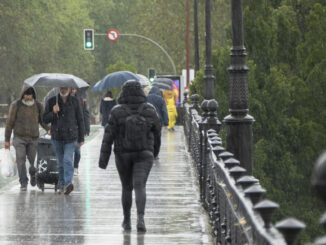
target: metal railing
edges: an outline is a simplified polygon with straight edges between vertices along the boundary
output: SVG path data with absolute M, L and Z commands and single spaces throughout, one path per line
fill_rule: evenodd
M 183 122 L 187 146 L 192 157 L 194 166 L 197 174 L 200 190 L 200 199 L 209 217 L 211 228 L 211 232 L 214 237 L 217 244 L 236 244 L 279 245 L 285 244 L 289 245 L 296 244 L 299 233 L 305 228 L 305 224 L 297 219 L 289 218 L 276 223 L 276 225 L 272 224 L 271 220 L 274 212 L 279 206 L 277 203 L 263 198 L 266 191 L 254 176 L 246 175 L 246 170 L 240 166 L 240 162 L 234 158 L 232 153 L 225 150 L 222 145 L 222 141 L 219 136 L 219 132 L 221 125 L 216 115 L 218 105 L 215 100 L 204 100 L 199 108 L 199 95 L 192 95 L 190 104 L 185 93 L 185 100 L 182 108 L 183 116 Z M 315 244 L 326 244 L 319 241 L 325 241 L 325 237 L 316 240 Z M 326 215 L 324 215 L 324 222 L 326 224 Z M 321 187 L 325 190 L 325 185 Z

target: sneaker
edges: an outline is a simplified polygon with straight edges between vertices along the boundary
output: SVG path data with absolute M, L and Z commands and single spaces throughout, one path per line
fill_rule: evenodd
M 159 158 L 159 156 L 157 156 L 153 158 L 155 159 L 153 160 L 158 160 Z
M 22 191 L 27 191 L 27 187 L 25 186 L 21 186 L 20 189 Z
M 59 195 L 60 194 L 64 193 L 64 188 L 63 187 L 59 187 L 58 190 Z
M 69 183 L 69 184 L 65 186 L 64 194 L 67 195 L 68 195 L 73 191 L 73 187 L 74 188 L 72 183 Z
M 74 168 L 74 176 L 78 176 L 78 168 Z

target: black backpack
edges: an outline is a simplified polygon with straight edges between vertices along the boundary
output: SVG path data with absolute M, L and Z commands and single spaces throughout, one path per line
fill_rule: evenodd
M 141 115 L 141 113 L 143 110 L 145 104 L 144 103 L 139 106 L 139 107 L 136 113 L 132 113 L 129 107 L 125 106 L 123 107 L 129 115 L 126 117 L 125 124 L 125 129 L 124 136 L 122 141 L 122 145 L 124 149 L 124 150 L 131 151 L 140 151 L 144 150 L 148 148 L 147 139 L 148 130 L 146 118 Z

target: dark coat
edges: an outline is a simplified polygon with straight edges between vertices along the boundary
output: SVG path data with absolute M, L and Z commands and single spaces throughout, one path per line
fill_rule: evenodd
M 56 96 L 50 98 L 46 105 L 44 114 L 43 119 L 45 123 L 51 123 L 51 136 L 54 140 L 63 142 L 68 143 L 72 142 L 76 140 L 80 143 L 80 142 L 84 142 L 84 136 L 85 132 L 83 120 L 83 115 L 81 105 L 79 100 L 74 96 L 68 96 L 66 102 L 64 103 L 59 93 L 58 98 L 58 103 L 60 110 L 57 116 L 53 111 L 53 107 L 56 103 Z
M 147 101 L 152 104 L 155 108 L 157 112 L 162 125 L 167 126 L 169 125 L 169 120 L 166 105 L 165 101 L 159 88 L 155 87 L 152 87 L 147 97 Z
M 147 136 L 148 148 L 146 149 L 152 152 L 156 156 L 158 155 L 159 147 L 156 142 L 161 136 L 161 127 L 159 119 L 154 107 L 150 104 L 146 102 L 146 96 L 143 91 L 141 87 L 139 82 L 134 81 L 130 82 L 126 82 L 123 87 L 122 91 L 118 99 L 119 104 L 114 107 L 111 111 L 108 123 L 105 129 L 105 133 L 103 137 L 99 162 L 99 167 L 106 168 L 111 154 L 112 145 L 114 142 L 114 150 L 115 154 L 123 154 L 128 152 L 122 145 L 122 141 L 125 133 L 124 128 L 126 118 L 129 114 L 124 107 L 127 106 L 131 109 L 129 110 L 136 112 L 141 104 L 145 103 L 141 114 L 146 120 L 149 126 L 150 130 Z
M 82 108 L 83 118 L 84 126 L 85 130 L 85 134 L 89 135 L 90 131 L 90 119 L 89 112 L 87 106 L 87 102 L 85 98 L 83 98 L 79 95 L 75 96 L 77 97 L 80 103 Z
M 116 104 L 116 101 L 113 99 L 108 99 L 108 100 L 104 98 L 104 99 L 101 100 L 100 108 L 100 112 L 102 115 L 101 123 L 103 127 L 104 126 L 106 125 L 108 121 L 109 115 L 112 109 Z

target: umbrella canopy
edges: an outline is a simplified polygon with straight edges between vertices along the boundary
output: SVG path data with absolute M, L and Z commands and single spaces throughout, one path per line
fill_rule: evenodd
M 155 78 L 154 81 L 154 83 L 161 83 L 169 85 L 171 88 L 172 90 L 173 86 L 173 81 L 171 79 L 167 78 Z
M 145 75 L 139 74 L 135 74 L 140 78 L 139 82 L 140 82 L 142 87 L 149 86 L 150 84 L 149 80 Z
M 70 74 L 56 73 L 40 73 L 42 74 L 37 74 L 30 77 L 25 80 L 24 83 L 30 86 L 35 87 L 59 87 L 78 88 L 84 88 L 89 87 L 89 84 L 80 78 Z
M 153 86 L 157 87 L 161 89 L 170 90 L 172 90 L 172 86 L 171 86 L 168 84 L 163 83 L 153 82 L 152 85 Z
M 139 81 L 140 79 L 137 75 L 131 72 L 127 71 L 120 71 L 112 73 L 111 73 L 107 75 L 101 80 L 94 85 L 93 90 L 96 91 L 105 91 L 111 88 L 113 88 L 121 86 L 128 80 L 134 80 Z
M 47 102 L 51 97 L 56 96 L 59 94 L 59 88 L 52 88 L 45 96 L 43 100 L 43 103 L 45 106 Z M 85 88 L 79 88 L 77 92 L 77 95 L 82 97 L 82 98 L 86 99 L 87 96 L 86 91 L 88 87 L 83 87 Z

